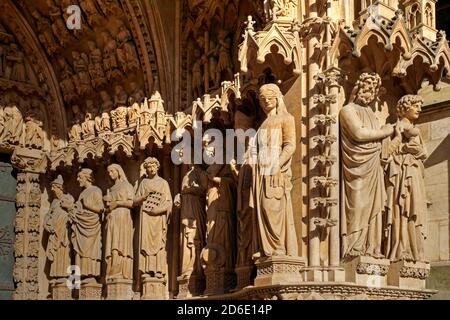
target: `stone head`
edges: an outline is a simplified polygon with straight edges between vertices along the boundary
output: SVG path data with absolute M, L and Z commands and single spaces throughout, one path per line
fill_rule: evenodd
M 414 121 L 418 119 L 422 109 L 423 101 L 422 97 L 415 95 L 404 95 L 399 101 L 396 109 L 399 119 L 405 118 L 411 121 Z
M 361 105 L 366 106 L 370 105 L 377 97 L 380 91 L 381 85 L 381 79 L 379 75 L 375 73 L 364 73 L 360 75 L 355 87 L 356 93 L 355 102 Z

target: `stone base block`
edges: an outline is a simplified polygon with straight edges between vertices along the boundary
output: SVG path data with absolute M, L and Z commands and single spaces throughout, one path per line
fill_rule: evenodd
M 332 268 L 328 270 L 328 281 L 335 282 L 345 282 L 345 272 L 344 268 Z
M 163 300 L 167 299 L 166 285 L 166 281 L 165 279 L 153 278 L 144 278 L 142 284 L 143 291 L 141 299 L 144 300 Z
M 243 267 L 239 267 L 235 269 L 235 270 L 237 277 L 237 284 L 235 290 L 240 290 L 248 286 L 252 285 L 252 273 L 255 267 L 251 266 L 245 266 Z
M 96 282 L 88 282 L 86 283 L 82 282 L 81 285 L 79 292 L 79 299 L 82 300 L 101 300 L 102 294 L 102 285 Z
M 205 271 L 206 281 L 206 288 L 204 294 L 209 296 L 214 295 L 222 294 L 231 290 L 236 286 L 236 276 L 234 272 L 220 270 L 218 271 Z
M 184 299 L 202 295 L 205 290 L 205 277 L 201 276 L 192 275 L 188 277 L 179 277 L 177 278 L 179 285 L 179 292 L 177 296 L 178 299 Z
M 51 290 L 52 294 L 52 300 L 72 300 L 73 298 L 72 293 L 73 291 L 67 285 L 66 281 L 62 281 L 64 282 L 55 282 L 50 285 Z
M 387 276 L 388 281 L 388 285 L 395 286 L 402 288 L 421 289 L 425 289 L 426 285 L 426 280 L 430 274 L 430 264 L 425 262 L 415 262 L 399 261 L 391 264 L 390 269 Z
M 387 276 L 389 269 L 390 264 L 390 260 L 386 259 L 378 259 L 368 256 L 359 256 L 344 264 L 345 273 L 347 282 L 353 282 L 357 284 L 372 288 L 376 288 L 385 287 L 387 284 Z
M 284 256 L 275 256 L 271 257 L 267 257 L 261 258 L 255 263 L 257 268 L 257 276 L 255 280 L 255 286 L 283 285 L 284 284 L 297 284 L 303 281 L 302 273 L 306 263 L 304 258 Z
M 132 291 L 133 282 L 132 280 L 122 279 L 108 279 L 106 284 L 107 290 L 107 300 L 131 300 L 133 297 L 133 289 Z

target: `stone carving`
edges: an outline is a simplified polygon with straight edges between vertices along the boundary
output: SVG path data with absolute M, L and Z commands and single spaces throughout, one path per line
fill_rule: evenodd
M 342 136 L 341 144 L 342 148 L 345 208 L 342 217 L 344 222 L 342 231 L 344 252 L 342 257 L 351 257 L 365 255 L 382 258 L 381 246 L 382 230 L 382 216 L 383 208 L 386 198 L 383 170 L 381 164 L 381 140 L 393 134 L 394 130 L 392 125 L 386 125 L 380 128 L 379 122 L 371 108 L 372 104 L 378 95 L 381 85 L 381 78 L 375 73 L 362 73 L 354 88 L 354 101 L 343 107 L 340 113 Z
M 111 15 L 118 16 L 122 14 L 122 10 L 117 0 L 97 0 L 97 3 L 100 8 L 105 16 L 107 17 Z
M 219 32 L 218 55 L 218 61 L 216 70 L 217 76 L 216 74 L 216 79 L 221 79 L 222 81 L 226 80 L 230 80 L 234 79 L 233 64 L 231 58 L 231 52 L 232 40 L 223 29 Z
M 69 32 L 62 17 L 61 10 L 55 4 L 53 0 L 47 0 L 47 4 L 49 8 L 49 15 L 52 22 L 52 30 L 55 37 L 59 42 L 62 47 L 67 47 L 71 41 L 71 37 Z
M 154 158 L 147 158 L 144 162 L 143 166 L 146 171 L 146 177 L 140 183 L 136 192 L 134 203 L 140 206 L 140 213 L 141 227 L 139 239 L 139 269 L 143 276 L 144 280 L 147 278 L 166 279 L 167 273 L 167 261 L 166 242 L 168 221 L 172 210 L 172 199 L 169 185 L 164 179 L 158 176 L 158 171 L 160 166 L 158 160 Z
M 131 72 L 139 69 L 139 61 L 135 46 L 132 41 L 132 38 L 130 33 L 123 24 L 119 29 L 117 36 L 117 46 L 118 44 L 117 52 L 117 56 L 118 60 L 122 67 L 123 73 Z
M 250 200 L 250 205 L 256 212 L 258 226 L 257 230 L 260 243 L 258 245 L 259 251 L 255 253 L 254 258 L 286 255 L 296 257 L 298 253 L 296 234 L 294 226 L 291 196 L 292 185 L 291 180 L 291 161 L 296 148 L 296 138 L 294 118 L 287 111 L 281 91 L 275 84 L 269 84 L 261 87 L 259 91 L 259 101 L 268 118 L 261 124 L 255 139 L 258 154 L 256 162 L 253 166 L 253 179 L 251 192 L 254 196 Z
M 101 25 L 102 21 L 102 18 L 95 4 L 95 0 L 80 0 L 80 5 L 87 17 L 88 22 L 91 27 L 95 27 Z
M 424 247 L 425 231 L 424 225 L 427 209 L 427 200 L 425 191 L 423 162 L 428 157 L 418 128 L 414 125 L 414 121 L 418 119 L 423 101 L 420 96 L 406 95 L 399 100 L 397 107 L 397 112 L 399 119 L 395 130 L 396 134 L 389 147 L 390 151 L 387 168 L 387 189 L 388 201 L 387 222 L 386 256 L 393 261 L 403 260 L 410 261 L 424 261 Z
M 115 87 L 115 109 L 111 112 L 112 122 L 112 126 L 115 131 L 127 128 L 127 119 L 128 107 L 127 109 L 128 96 L 122 86 L 119 85 Z
M 76 88 L 79 95 L 83 96 L 91 92 L 91 79 L 89 73 L 89 60 L 88 56 L 84 53 L 80 53 L 76 51 L 73 51 L 72 54 L 73 59 L 74 69 L 76 73 L 73 80 L 76 85 Z
M 96 129 L 96 122 L 94 119 L 93 101 L 91 100 L 87 100 L 86 103 L 86 110 L 85 119 L 81 126 L 82 130 L 82 135 L 83 139 L 91 139 L 95 137 Z
M 50 210 L 47 214 L 44 221 L 44 228 L 49 234 L 49 236 L 46 250 L 47 258 L 51 264 L 49 276 L 54 279 L 60 279 L 65 281 L 68 275 L 67 271 L 71 263 L 71 251 L 69 233 L 69 226 L 70 220 L 68 211 L 72 209 L 75 201 L 72 196 L 68 194 L 64 194 L 64 190 L 63 186 L 64 182 L 62 177 L 60 174 L 51 184 L 51 188 L 54 194 L 55 198 L 51 204 Z
M 129 100 L 129 104 L 132 105 L 135 103 L 141 104 L 145 98 L 145 94 L 141 88 L 140 88 L 136 82 L 131 82 L 130 85 L 131 92 Z
M 37 31 L 40 32 L 38 36 L 41 43 L 46 50 L 49 55 L 52 56 L 56 53 L 59 47 L 52 32 L 52 28 L 50 22 L 46 18 L 42 16 L 40 12 L 36 10 L 31 13 L 36 20 Z
M 39 106 L 35 106 L 30 110 L 29 110 L 25 118 L 25 146 L 32 148 L 39 149 L 43 148 L 44 141 L 43 120 L 43 116 L 42 112 L 39 108 Z
M 108 191 L 104 198 L 107 210 L 106 223 L 105 257 L 107 267 L 106 272 L 107 278 L 122 279 L 133 279 L 133 223 L 131 217 L 131 209 L 133 205 L 134 191 L 125 174 L 121 166 L 116 164 L 113 164 L 108 167 L 108 173 L 114 184 Z
M 65 101 L 69 103 L 73 102 L 74 101 L 78 99 L 77 93 L 73 79 L 74 76 L 72 71 L 71 68 L 63 57 L 59 57 L 58 60 L 59 65 L 62 70 L 61 73 L 62 79 L 60 83 L 60 85 L 63 95 Z
M 13 249 L 13 239 L 11 233 L 7 229 L 6 227 L 2 227 L 1 229 L 0 227 L 0 258 L 6 256 L 7 256 L 12 253 Z
M 101 189 L 93 185 L 94 179 L 92 170 L 88 169 L 82 169 L 78 174 L 78 182 L 83 190 L 80 195 L 71 214 L 72 226 L 72 242 L 75 253 L 75 265 L 79 266 L 82 279 L 88 281 L 95 281 L 95 278 L 99 277 L 101 272 L 100 267 L 102 254 L 101 249 L 102 245 L 101 240 L 101 216 L 104 209 L 103 198 Z
M 10 104 L 8 103 L 4 109 L 4 128 L 2 138 L 3 141 L 15 145 L 19 144 L 23 133 L 23 120 L 21 112 L 15 104 Z
M 195 49 L 194 52 L 194 58 L 195 60 L 192 66 L 191 77 L 192 92 L 194 97 L 201 97 L 202 93 L 203 93 L 202 89 L 203 87 L 202 82 L 203 78 L 202 65 L 202 57 L 201 52 L 199 49 Z
M 81 112 L 78 106 L 79 105 L 74 105 L 73 107 L 72 105 L 73 117 L 73 123 L 71 128 L 69 132 L 69 142 L 73 142 L 81 140 L 83 131 L 82 130 L 82 117 Z
M 111 123 L 110 114 L 113 108 L 113 102 L 107 91 L 102 91 L 101 90 L 100 95 L 102 102 L 101 107 L 102 105 L 102 111 L 101 118 L 96 118 L 96 128 L 99 133 L 111 131 Z
M 7 79 L 20 82 L 24 82 L 28 81 L 28 76 L 25 63 L 25 58 L 24 54 L 15 43 L 11 43 L 7 52 L 5 56 L 5 66 L 4 77 Z
M 109 31 L 102 32 L 104 44 L 103 53 L 103 64 L 108 80 L 119 79 L 123 76 L 121 72 L 118 68 L 119 67 L 116 55 L 117 49 L 117 44 Z
M 191 274 L 199 276 L 202 274 L 202 270 L 200 260 L 200 254 L 206 244 L 206 192 L 207 180 L 205 172 L 197 165 L 192 165 L 190 169 L 183 178 L 181 188 L 181 192 L 175 199 L 175 206 L 181 209 L 182 240 L 181 249 L 181 277 L 189 278 Z
M 107 84 L 107 82 L 102 63 L 103 63 L 103 59 L 101 50 L 97 47 L 95 41 L 88 41 L 88 46 L 90 51 L 89 58 L 89 73 L 91 78 L 92 86 L 95 88 L 97 88 Z

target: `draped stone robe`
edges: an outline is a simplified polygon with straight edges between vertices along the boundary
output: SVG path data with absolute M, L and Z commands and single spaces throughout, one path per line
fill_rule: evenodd
M 81 192 L 74 211 L 72 227 L 72 241 L 74 249 L 76 253 L 76 264 L 81 268 L 81 276 L 88 277 L 96 277 L 100 275 L 101 257 L 102 257 L 101 246 L 101 215 L 104 209 L 102 193 L 101 189 L 95 186 L 90 186 Z
M 424 241 L 426 237 L 424 227 L 427 210 L 427 200 L 424 179 L 424 167 L 423 162 L 427 156 L 425 148 L 419 132 L 419 135 L 409 138 L 404 137 L 398 152 L 394 153 L 387 165 L 387 175 L 386 180 L 388 201 L 387 202 L 387 210 L 386 224 L 388 232 L 385 244 L 386 256 L 393 261 L 404 259 L 410 261 L 424 261 Z
M 342 126 L 341 137 L 343 168 L 344 213 L 342 217 L 341 231 L 343 236 L 343 256 L 355 256 L 368 254 L 368 249 L 381 248 L 382 218 L 386 197 L 383 170 L 381 163 L 381 140 L 366 142 L 356 141 L 343 121 L 341 121 Z M 362 106 L 353 103 L 343 108 L 351 108 L 359 120 L 361 127 L 371 130 L 380 130 L 380 124 L 371 108 Z
M 162 178 L 157 176 L 152 179 L 143 179 L 138 188 L 136 194 L 136 198 L 143 197 L 147 197 L 140 209 L 141 221 L 139 270 L 144 274 L 154 275 L 158 273 L 164 276 L 167 274 L 167 261 L 166 244 L 168 220 L 172 210 L 172 198 L 170 188 L 167 182 Z M 164 209 L 164 213 L 155 215 L 148 208 L 152 207 L 155 209 Z M 160 195 L 151 200 L 151 194 L 156 192 Z M 157 204 L 151 204 L 156 200 Z
M 298 256 L 298 249 L 291 198 L 291 191 L 293 187 L 291 181 L 292 174 L 291 167 L 292 158 L 296 148 L 295 120 L 288 112 L 282 112 L 275 115 L 269 116 L 262 124 L 257 133 L 256 138 L 258 155 L 256 163 L 252 164 L 253 180 L 249 205 L 256 210 L 259 252 L 264 256 L 268 257 L 276 255 Z M 279 166 L 281 170 L 277 173 L 272 169 Z
M 120 276 L 126 279 L 133 279 L 133 224 L 131 216 L 131 209 L 124 207 L 117 207 L 108 214 L 106 220 L 106 233 L 105 256 L 107 263 L 107 276 Z M 109 196 L 112 201 L 133 201 L 134 197 L 134 191 L 132 185 L 127 181 L 122 181 L 114 185 L 109 191 Z
M 48 231 L 49 235 L 46 251 L 47 257 L 51 264 L 50 267 L 50 277 L 55 278 L 66 278 L 68 275 L 67 271 L 69 266 L 71 265 L 69 233 L 69 215 L 67 211 L 61 207 L 61 199 L 54 199 L 51 204 L 50 211 L 46 216 L 44 222 L 44 228 Z

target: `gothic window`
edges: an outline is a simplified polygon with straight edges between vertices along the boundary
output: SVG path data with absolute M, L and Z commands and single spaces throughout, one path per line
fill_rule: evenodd
M 410 29 L 412 29 L 416 27 L 420 24 L 421 20 L 421 12 L 417 3 L 411 7 L 409 17 L 409 25 Z
M 425 22 L 427 26 L 432 27 L 433 27 L 433 15 L 432 8 L 430 4 L 431 3 L 427 3 L 425 9 Z

